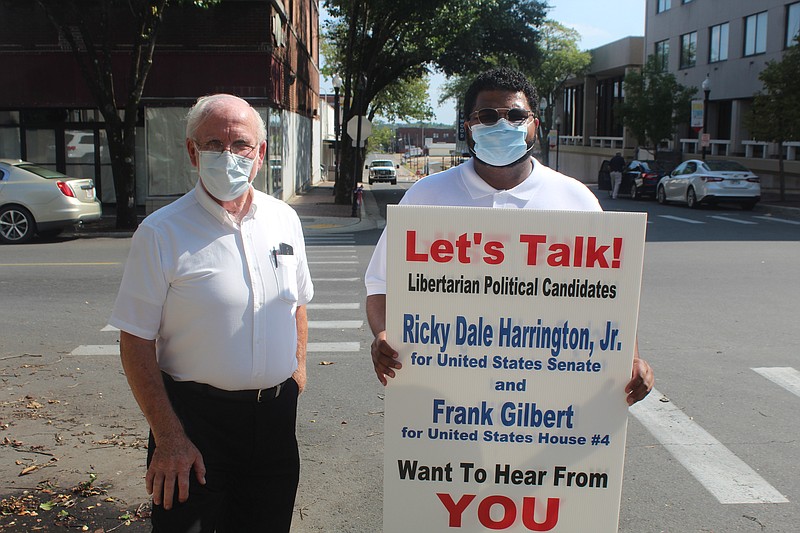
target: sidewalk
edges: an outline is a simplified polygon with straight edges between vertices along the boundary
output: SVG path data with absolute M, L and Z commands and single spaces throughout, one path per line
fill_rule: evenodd
M 362 231 L 381 228 L 385 225 L 373 196 L 369 190 L 364 190 L 361 217 L 351 217 L 352 209 L 351 205 L 336 204 L 333 195 L 333 182 L 323 181 L 317 183 L 308 190 L 294 196 L 288 202 L 296 211 L 301 220 L 305 232 L 324 230 L 329 233 Z M 67 229 L 62 233 L 63 237 L 92 237 L 127 238 L 132 236 L 133 230 L 117 230 L 114 215 L 103 215 L 100 221 Z M 139 222 L 143 220 L 145 216 L 139 216 Z

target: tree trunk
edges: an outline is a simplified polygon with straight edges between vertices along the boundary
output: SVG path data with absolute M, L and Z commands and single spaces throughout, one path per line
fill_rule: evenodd
M 116 229 L 135 229 L 138 225 L 138 221 L 135 197 L 135 130 L 130 132 L 124 131 L 123 121 L 117 120 L 109 121 L 106 117 L 106 128 L 115 189 L 116 205 Z

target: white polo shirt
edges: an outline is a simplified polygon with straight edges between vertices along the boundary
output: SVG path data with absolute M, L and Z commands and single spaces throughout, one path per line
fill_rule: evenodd
M 423 205 L 510 208 L 548 210 L 589 211 L 603 211 L 596 197 L 583 183 L 555 171 L 533 159 L 532 171 L 522 183 L 509 190 L 497 190 L 484 181 L 475 171 L 473 158 L 462 164 L 418 181 L 405 193 L 399 205 Z M 373 253 L 365 278 L 367 294 L 386 294 L 386 234 L 385 229 Z
M 297 333 L 295 319 L 296 308 L 309 302 L 313 295 L 313 286 L 308 269 L 300 220 L 294 210 L 282 201 L 255 190 L 250 210 L 239 225 L 198 183 L 194 190 L 147 217 L 135 232 L 110 324 L 133 335 L 146 339 L 155 339 L 159 367 L 178 381 L 196 381 L 227 390 L 240 390 L 272 387 L 288 379 L 296 368 Z

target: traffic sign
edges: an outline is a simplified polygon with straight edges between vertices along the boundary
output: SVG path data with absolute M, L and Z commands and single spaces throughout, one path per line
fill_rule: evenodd
M 372 129 L 372 123 L 364 116 L 353 116 L 347 123 L 346 130 L 349 136 L 351 137 L 353 146 L 355 146 L 358 135 L 358 130 L 359 118 L 361 123 L 360 139 L 362 147 L 364 144 L 366 139 L 371 135 Z

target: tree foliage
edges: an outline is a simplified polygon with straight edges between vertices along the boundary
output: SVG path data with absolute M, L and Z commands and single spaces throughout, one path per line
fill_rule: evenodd
M 796 44 L 786 51 L 780 61 L 770 61 L 759 75 L 759 79 L 763 82 L 763 90 L 756 93 L 750 113 L 746 116 L 745 123 L 754 139 L 778 143 L 779 149 L 779 184 L 781 199 L 785 201 L 785 183 L 784 158 L 782 142 L 792 140 L 800 140 L 800 88 L 797 81 L 800 77 L 800 47 Z
M 117 228 L 134 228 L 137 224 L 135 200 L 135 137 L 139 106 L 151 65 L 158 34 L 165 10 L 171 5 L 190 4 L 204 8 L 221 0 L 36 0 L 49 20 L 68 44 L 91 93 L 104 119 L 114 180 L 117 208 Z M 113 66 L 122 57 L 130 57 L 125 80 L 127 91 L 120 95 L 115 91 L 115 75 Z M 120 43 L 130 44 L 130 54 L 115 54 Z
M 658 145 L 673 135 L 678 124 L 689 122 L 692 96 L 698 91 L 695 87 L 687 87 L 677 82 L 674 75 L 660 69 L 655 58 L 651 54 L 641 71 L 631 71 L 625 76 L 624 83 L 625 98 L 620 107 L 623 122 L 636 138 L 639 145 L 653 150 L 657 154 Z
M 526 72 L 536 89 L 537 93 L 547 104 L 544 114 L 540 119 L 542 123 L 539 134 L 544 163 L 549 165 L 549 144 L 542 138 L 554 123 L 554 105 L 556 100 L 561 94 L 568 79 L 572 77 L 579 77 L 586 73 L 591 63 L 591 54 L 587 51 L 580 51 L 578 44 L 580 37 L 579 32 L 563 25 L 556 21 L 547 19 L 542 25 L 539 51 L 541 58 L 540 64 L 536 70 Z M 533 102 L 535 113 L 540 102 Z
M 343 121 L 355 115 L 367 115 L 370 108 L 388 100 L 391 85 L 411 82 L 425 76 L 431 68 L 437 68 L 448 75 L 476 72 L 502 57 L 509 64 L 532 67 L 537 64 L 536 47 L 538 31 L 546 6 L 538 0 L 387 0 L 324 0 L 331 18 L 325 26 L 325 38 L 331 54 L 326 56 L 328 72 L 338 72 L 343 76 L 344 100 Z M 343 179 L 336 186 L 337 202 L 349 203 L 354 179 Z M 346 158 L 363 157 L 363 153 L 342 153 L 345 168 L 349 168 Z
M 372 133 L 367 140 L 366 149 L 367 153 L 379 152 L 384 153 L 389 151 L 394 138 L 394 129 L 389 125 L 382 122 L 373 125 Z

